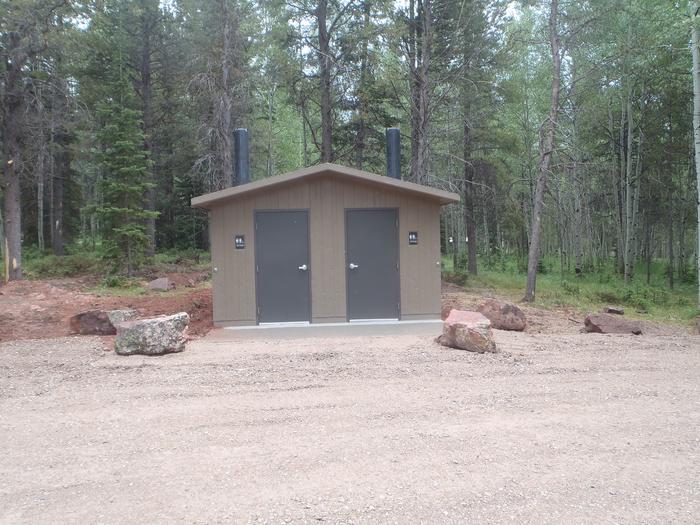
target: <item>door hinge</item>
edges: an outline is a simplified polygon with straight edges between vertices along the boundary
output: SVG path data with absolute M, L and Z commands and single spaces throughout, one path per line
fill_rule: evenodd
M 256 263 L 256 273 L 259 273 L 259 267 Z

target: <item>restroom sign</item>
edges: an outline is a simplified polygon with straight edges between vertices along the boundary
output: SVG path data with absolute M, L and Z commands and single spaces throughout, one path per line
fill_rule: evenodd
M 410 231 L 412 232 L 409 232 L 408 237 L 409 245 L 417 245 L 418 243 L 418 232 L 414 231 Z

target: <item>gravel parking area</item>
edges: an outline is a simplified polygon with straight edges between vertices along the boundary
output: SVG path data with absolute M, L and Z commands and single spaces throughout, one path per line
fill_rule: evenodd
M 496 332 L 499 355 L 478 355 L 442 348 L 425 336 L 232 342 L 196 341 L 184 353 L 153 358 L 116 356 L 97 338 L 67 338 L 0 343 L 0 521 L 7 523 L 162 523 L 283 522 L 377 523 L 697 523 L 700 510 L 700 336 L 609 336 L 593 334 L 551 335 Z

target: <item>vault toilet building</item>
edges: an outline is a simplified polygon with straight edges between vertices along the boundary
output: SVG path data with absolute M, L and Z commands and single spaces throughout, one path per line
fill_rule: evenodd
M 234 186 L 192 199 L 192 206 L 210 210 L 210 235 L 213 273 L 213 317 L 215 326 L 243 326 L 267 323 L 333 323 L 366 320 L 411 320 L 440 319 L 440 206 L 460 200 L 456 194 L 400 180 L 398 130 L 390 129 L 387 133 L 387 161 L 389 176 L 382 176 L 334 164 L 322 164 L 249 183 L 247 130 L 235 130 L 236 165 Z

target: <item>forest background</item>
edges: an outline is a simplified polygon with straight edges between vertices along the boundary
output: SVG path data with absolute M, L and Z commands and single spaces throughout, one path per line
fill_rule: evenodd
M 233 170 L 232 133 L 238 126 L 250 129 L 252 178 L 258 179 L 322 162 L 334 162 L 381 174 L 385 172 L 384 129 L 401 128 L 403 179 L 458 192 L 463 202 L 445 207 L 441 222 L 445 278 L 500 287 L 534 300 L 536 283 L 540 300 L 618 302 L 644 312 L 664 310 L 684 319 L 698 314 L 698 185 L 694 141 L 700 142 L 700 113 L 694 128 L 694 93 L 700 106 L 700 67 L 692 61 L 697 48 L 697 5 L 665 0 L 506 1 L 500 0 L 129 0 L 0 0 L 0 139 L 2 143 L 0 244 L 5 279 L 86 271 L 132 275 L 159 254 L 204 253 L 208 248 L 207 215 L 188 206 L 192 197 L 230 185 Z

